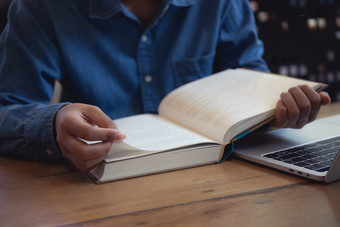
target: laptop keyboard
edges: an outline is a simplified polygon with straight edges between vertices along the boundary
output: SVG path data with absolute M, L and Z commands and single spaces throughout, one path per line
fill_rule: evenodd
M 329 139 L 327 139 L 295 147 L 290 148 L 283 150 L 271 153 L 265 154 L 262 156 L 295 165 L 320 172 L 323 172 L 328 170 L 333 162 L 333 161 L 340 149 L 340 136 Z

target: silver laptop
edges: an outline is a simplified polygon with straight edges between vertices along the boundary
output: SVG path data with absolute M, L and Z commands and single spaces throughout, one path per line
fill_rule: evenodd
M 340 179 L 340 114 L 334 116 L 317 120 L 307 125 L 302 129 L 281 129 L 264 131 L 259 130 L 234 143 L 234 155 L 243 159 L 281 170 L 289 173 L 308 178 L 318 181 L 322 181 L 328 183 Z

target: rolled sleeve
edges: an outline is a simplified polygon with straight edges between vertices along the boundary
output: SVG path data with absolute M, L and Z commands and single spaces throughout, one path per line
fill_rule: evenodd
M 2 128 L 0 131 L 0 138 L 3 138 L 0 142 L 0 152 L 5 155 L 24 158 L 26 159 L 39 161 L 42 160 L 51 160 L 60 159 L 62 155 L 56 140 L 54 125 L 54 119 L 58 110 L 68 103 L 59 103 L 57 104 L 46 105 L 38 104 L 31 104 L 23 106 L 21 105 L 9 105 L 0 109 L 0 124 Z
M 24 132 L 25 138 L 25 143 L 27 147 L 27 150 L 22 152 L 28 152 L 30 159 L 35 160 L 39 160 L 60 159 L 62 156 L 56 138 L 54 123 L 54 119 L 56 114 L 59 109 L 63 107 L 67 103 L 60 103 L 46 106 L 38 107 L 34 109 L 28 114 L 28 118 L 26 123 Z

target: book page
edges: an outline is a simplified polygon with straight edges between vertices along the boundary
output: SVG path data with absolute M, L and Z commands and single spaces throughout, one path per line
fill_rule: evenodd
M 121 143 L 114 143 L 107 159 L 113 159 L 117 160 L 123 158 L 140 156 L 157 152 L 179 148 L 198 144 L 209 143 L 217 143 L 205 137 L 195 133 L 158 116 L 151 114 L 142 114 L 115 120 L 114 121 L 118 128 L 120 130 L 126 134 L 126 139 Z
M 307 84 L 313 87 L 319 83 L 297 79 L 289 77 L 243 69 L 237 69 L 235 70 L 227 70 L 204 78 L 185 85 L 175 90 L 165 97 L 161 103 L 159 109 L 160 115 L 177 122 L 195 131 L 221 143 L 225 142 L 224 137 L 227 130 L 240 121 L 251 118 L 255 116 L 263 115 L 261 119 L 257 123 L 273 116 L 276 104 L 279 99 L 282 92 L 287 90 L 291 87 L 298 85 Z M 253 120 L 247 120 L 248 128 L 255 125 Z

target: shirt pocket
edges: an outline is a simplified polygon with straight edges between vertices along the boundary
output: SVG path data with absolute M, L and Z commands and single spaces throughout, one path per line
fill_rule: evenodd
M 175 76 L 176 86 L 180 86 L 187 83 L 209 75 L 213 73 L 213 69 L 215 53 L 211 53 L 211 54 L 203 56 L 198 57 L 179 60 L 172 62 L 172 68 Z

